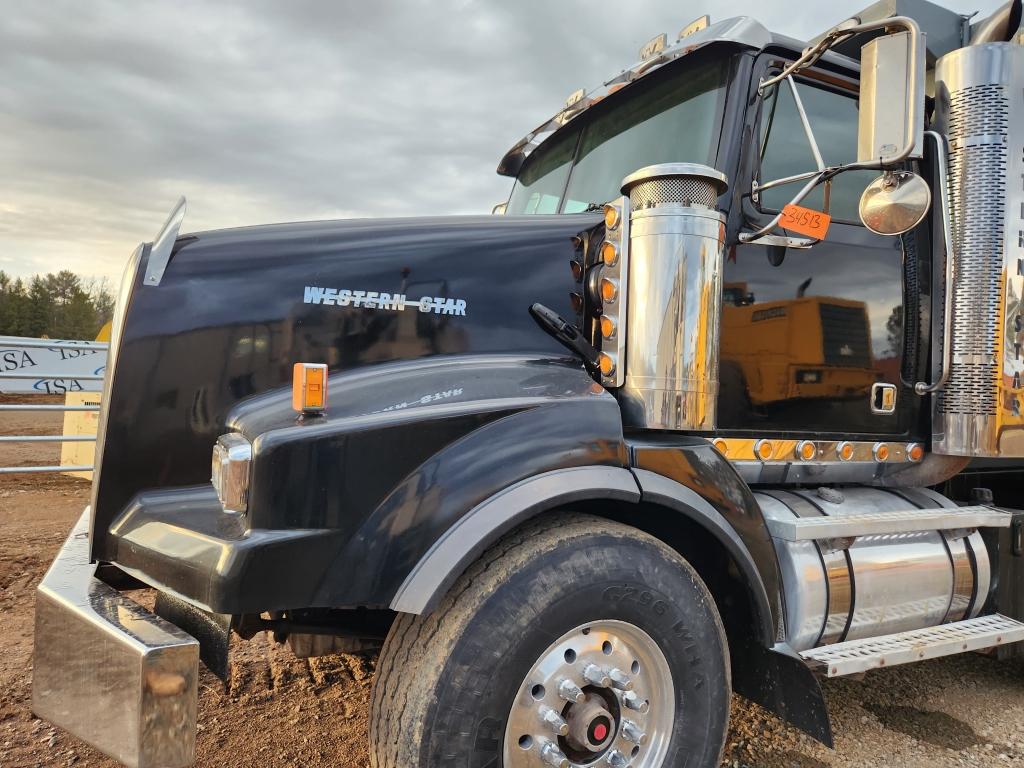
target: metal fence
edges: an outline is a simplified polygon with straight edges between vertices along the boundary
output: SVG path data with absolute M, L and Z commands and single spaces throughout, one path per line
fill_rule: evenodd
M 86 350 L 107 351 L 110 345 L 105 342 L 95 342 L 59 340 L 20 339 L 6 338 L 0 341 L 0 347 L 4 352 L 22 350 L 73 351 L 77 354 Z M 103 375 L 96 373 L 84 373 L 52 370 L 38 373 L 33 369 L 0 372 L 0 393 L 5 391 L 4 380 L 31 381 L 38 383 L 50 381 L 74 382 L 80 391 L 85 391 L 80 382 L 98 382 L 103 380 Z M 100 410 L 100 405 L 45 404 L 27 402 L 12 404 L 0 403 L 0 414 L 14 412 L 96 412 Z M 96 435 L 59 434 L 49 435 L 0 434 L 0 444 L 15 443 L 55 443 L 96 442 Z M 93 465 L 0 466 L 0 474 L 62 472 L 88 472 L 93 470 Z M 48 391 L 21 394 L 28 398 L 54 394 Z M 0 429 L 4 421 L 0 417 Z

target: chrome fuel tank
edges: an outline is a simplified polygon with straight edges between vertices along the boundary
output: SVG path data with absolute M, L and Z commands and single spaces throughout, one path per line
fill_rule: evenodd
M 979 615 L 991 585 L 990 561 L 980 534 L 975 531 L 926 531 L 865 536 L 852 540 L 802 541 L 774 540 L 783 580 L 787 642 L 797 651 L 835 643 L 926 628 Z M 893 513 L 915 507 L 956 507 L 954 503 L 934 492 L 921 489 L 899 492 L 867 488 L 852 488 L 840 490 L 762 490 L 755 494 L 766 518 L 780 520 L 811 517 Z

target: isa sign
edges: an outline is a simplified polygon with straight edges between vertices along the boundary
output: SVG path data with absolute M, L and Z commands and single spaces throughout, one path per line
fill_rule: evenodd
M 102 381 L 85 379 L 80 377 L 103 376 L 108 355 L 106 349 L 83 348 L 84 342 L 65 340 L 51 340 L 44 340 L 19 337 L 0 336 L 0 394 L 52 394 L 63 395 L 70 392 L 98 392 L 102 390 Z M 46 347 L 26 347 L 19 344 L 26 342 L 38 343 L 46 342 Z

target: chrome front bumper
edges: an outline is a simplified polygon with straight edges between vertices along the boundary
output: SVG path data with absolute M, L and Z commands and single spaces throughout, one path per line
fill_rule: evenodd
M 32 709 L 38 716 L 66 730 L 131 768 L 177 768 L 194 762 L 197 710 L 199 645 L 193 637 L 146 610 L 95 577 L 95 565 L 89 562 L 88 538 L 89 510 L 85 510 L 38 588 L 36 600 Z

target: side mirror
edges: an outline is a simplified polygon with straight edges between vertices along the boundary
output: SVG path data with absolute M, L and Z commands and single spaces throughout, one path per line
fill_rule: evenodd
M 925 47 L 909 31 L 883 35 L 868 42 L 861 48 L 861 70 L 858 137 L 858 162 L 870 163 L 897 164 L 908 158 L 921 158 L 923 154 L 924 109 L 925 105 Z
M 884 235 L 899 235 L 916 227 L 928 212 L 931 204 L 931 193 L 929 185 L 918 175 L 904 171 L 888 171 L 867 186 L 860 200 L 859 215 L 865 226 L 874 233 Z

